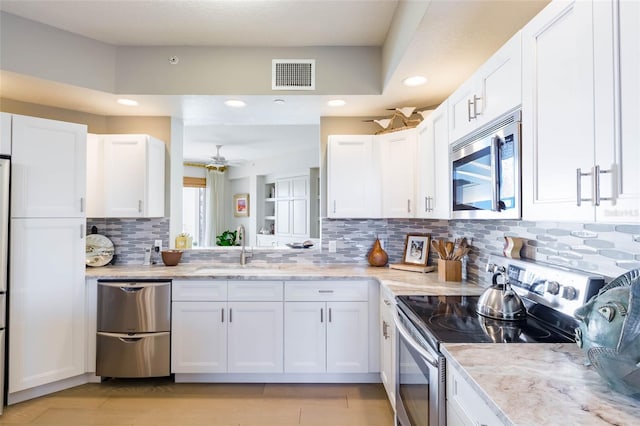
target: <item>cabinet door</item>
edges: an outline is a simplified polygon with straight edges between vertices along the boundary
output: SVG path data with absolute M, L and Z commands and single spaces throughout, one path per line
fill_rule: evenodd
M 103 162 L 104 152 L 104 146 L 102 136 L 95 134 L 88 134 L 86 150 L 87 160 L 86 182 L 87 190 L 87 217 L 94 218 L 100 218 L 105 217 L 104 196 L 104 166 Z
M 33 219 L 11 219 L 10 307 L 9 328 L 9 394 L 85 373 L 85 254 L 84 219 L 70 218 L 37 218 Z
M 601 173 L 598 177 L 602 199 L 600 205 L 596 210 L 596 220 L 606 222 L 640 222 L 640 132 L 640 65 L 640 4 L 636 1 L 610 1 L 594 1 L 595 101 L 597 119 L 595 123 L 596 137 L 596 164 L 601 168 Z
M 479 125 L 475 122 L 479 119 L 477 113 L 479 111 L 481 96 L 479 92 L 476 79 L 472 77 L 464 83 L 448 98 L 449 120 L 451 143 L 466 135 Z
M 105 212 L 107 217 L 144 217 L 145 199 L 146 161 L 145 157 L 146 145 L 146 137 L 142 135 L 106 135 L 104 141 L 104 178 L 106 183 L 105 188 Z
M 448 113 L 447 104 L 443 103 L 425 121 L 418 130 L 419 171 L 420 190 L 417 202 L 418 206 L 417 216 L 424 218 L 448 219 L 450 215 L 450 191 L 449 186 L 451 178 L 449 164 Z
M 11 155 L 11 144 L 12 138 L 11 131 L 12 115 L 4 112 L 0 112 L 0 155 Z
M 381 165 L 382 179 L 382 215 L 386 218 L 403 218 L 414 217 L 416 212 L 415 194 L 416 180 L 417 135 L 416 130 L 407 130 L 379 136 L 377 141 L 381 151 L 381 156 L 384 160 Z
M 77 124 L 17 115 L 13 115 L 12 124 L 12 176 L 11 207 L 12 217 L 85 217 L 84 199 L 86 191 L 86 126 Z
M 295 199 L 291 201 L 290 207 L 291 219 L 291 235 L 293 236 L 308 237 L 309 233 L 309 220 L 308 199 Z
M 229 302 L 228 345 L 228 373 L 283 373 L 283 302 Z
M 578 198 L 591 198 L 592 176 L 577 176 L 577 169 L 589 173 L 594 163 L 594 109 L 592 3 L 585 1 L 559 2 L 550 4 L 527 24 L 522 31 L 523 49 L 522 163 L 523 175 L 523 219 L 552 220 L 593 221 L 594 210 L 590 201 L 583 201 L 579 207 Z
M 328 319 L 327 328 L 327 373 L 368 373 L 368 302 L 327 302 Z
M 341 136 L 333 135 L 329 137 L 327 154 L 328 158 L 327 173 L 327 213 L 329 218 L 378 218 L 381 214 L 381 210 L 379 162 L 379 150 L 374 150 L 373 136 L 367 135 L 353 135 Z
M 285 344 L 284 355 L 284 373 L 323 373 L 326 369 L 326 333 L 327 311 L 325 302 L 286 302 L 285 308 L 284 340 Z
M 478 102 L 478 124 L 481 125 L 490 122 L 521 104 L 522 98 L 522 66 L 521 43 L 521 35 L 519 31 L 487 61 L 477 72 L 481 91 L 481 98 Z
M 395 375 L 396 371 L 395 362 L 395 329 L 392 316 L 391 309 L 393 309 L 392 302 L 385 297 L 381 297 L 379 309 L 380 309 L 381 332 L 380 337 L 380 362 L 381 366 L 380 371 L 381 379 L 386 391 L 392 406 L 395 410 L 395 391 L 396 379 Z
M 290 219 L 290 211 L 291 203 L 289 199 L 283 199 L 285 200 L 278 199 L 276 202 L 275 212 L 276 214 L 275 233 L 279 235 L 291 235 L 292 229 Z
M 225 315 L 226 302 L 172 302 L 171 373 L 223 373 L 227 371 L 227 325 Z

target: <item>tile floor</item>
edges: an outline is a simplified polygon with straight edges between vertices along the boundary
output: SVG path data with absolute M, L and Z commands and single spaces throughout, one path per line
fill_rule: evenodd
M 7 407 L 0 419 L 0 425 L 81 426 L 89 425 L 128 426 L 250 426 L 257 425 L 286 426 L 290 425 L 329 426 L 393 426 L 393 413 L 382 384 L 175 384 L 167 379 L 151 380 L 114 380 L 96 384 L 88 384 L 40 398 Z

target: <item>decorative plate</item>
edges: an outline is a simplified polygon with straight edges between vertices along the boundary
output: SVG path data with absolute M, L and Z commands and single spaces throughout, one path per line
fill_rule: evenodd
M 100 234 L 89 234 L 86 238 L 86 265 L 88 266 L 97 267 L 106 265 L 113 259 L 114 251 L 114 245 L 110 239 Z

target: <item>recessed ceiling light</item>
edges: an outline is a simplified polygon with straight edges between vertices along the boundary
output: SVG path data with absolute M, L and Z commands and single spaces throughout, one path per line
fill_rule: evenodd
M 338 107 L 343 106 L 347 103 L 344 100 L 340 99 L 335 99 L 327 102 L 328 106 L 334 107 Z
M 121 98 L 123 99 L 118 99 L 117 102 L 118 103 L 122 105 L 131 106 L 137 106 L 138 104 L 138 102 L 134 100 Z
M 244 101 L 236 99 L 229 99 L 224 102 L 227 106 L 235 108 L 240 108 L 246 106 L 246 104 Z
M 413 76 L 407 78 L 403 80 L 403 84 L 410 87 L 422 85 L 426 83 L 427 82 L 427 78 L 422 76 Z
M 285 100 L 281 99 L 274 99 L 273 103 L 274 102 L 276 104 L 284 104 L 285 102 Z

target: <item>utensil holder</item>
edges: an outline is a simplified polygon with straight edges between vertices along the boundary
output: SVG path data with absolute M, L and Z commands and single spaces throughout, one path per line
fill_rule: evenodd
M 452 260 L 438 259 L 438 277 L 440 281 L 449 281 L 462 282 L 462 277 L 461 271 L 462 269 L 462 265 L 460 260 Z

